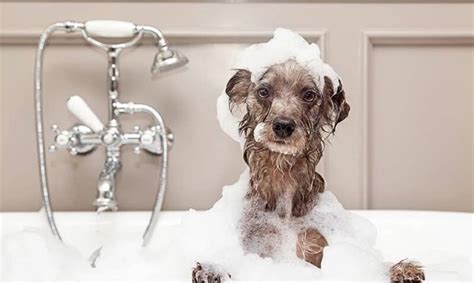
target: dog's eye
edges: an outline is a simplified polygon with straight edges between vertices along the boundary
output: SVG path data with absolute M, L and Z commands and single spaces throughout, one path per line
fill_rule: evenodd
M 258 97 L 259 96 L 263 98 L 265 98 L 269 97 L 270 93 L 269 93 L 268 89 L 264 88 L 261 88 L 257 90 Z
M 314 101 L 317 95 L 314 91 L 308 90 L 303 93 L 303 100 L 307 102 L 311 102 Z

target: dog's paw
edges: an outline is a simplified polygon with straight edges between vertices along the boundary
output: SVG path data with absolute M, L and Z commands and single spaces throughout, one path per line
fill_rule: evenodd
M 197 262 L 195 267 L 193 268 L 192 275 L 192 283 L 210 283 L 214 282 L 218 283 L 231 280 L 231 275 L 224 270 L 221 266 L 212 264 L 205 263 L 201 263 Z
M 392 283 L 416 283 L 421 282 L 426 279 L 422 267 L 419 263 L 413 261 L 403 260 L 393 265 L 390 269 L 390 279 Z

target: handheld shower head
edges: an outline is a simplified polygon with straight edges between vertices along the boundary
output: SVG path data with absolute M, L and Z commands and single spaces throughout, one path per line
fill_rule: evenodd
M 177 51 L 169 49 L 166 41 L 161 31 L 155 27 L 149 26 L 141 26 L 140 29 L 144 32 L 152 35 L 155 39 L 157 41 L 156 44 L 159 49 L 158 53 L 155 55 L 153 63 L 151 69 L 152 74 L 158 73 L 171 70 L 182 66 L 188 63 L 188 59 L 184 55 Z
M 166 47 L 160 49 L 160 51 L 156 54 L 150 71 L 154 74 L 162 72 L 167 71 L 183 66 L 188 63 L 188 59 L 181 53 L 175 50 L 171 50 Z

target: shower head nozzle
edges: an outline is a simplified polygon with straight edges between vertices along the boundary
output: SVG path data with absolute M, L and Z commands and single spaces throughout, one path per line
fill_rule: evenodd
M 156 54 L 150 71 L 154 74 L 167 71 L 183 66 L 188 63 L 188 59 L 184 55 L 177 51 L 168 49 L 167 47 L 160 49 L 160 51 Z

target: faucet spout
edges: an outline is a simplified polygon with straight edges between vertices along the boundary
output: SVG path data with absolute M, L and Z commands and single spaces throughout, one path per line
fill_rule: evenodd
M 107 158 L 103 169 L 99 176 L 98 189 L 98 195 L 97 199 L 93 203 L 97 208 L 97 212 L 100 213 L 107 210 L 114 211 L 118 209 L 116 200 L 115 199 L 115 177 L 121 166 L 120 160 L 118 155 L 118 151 L 107 151 Z

